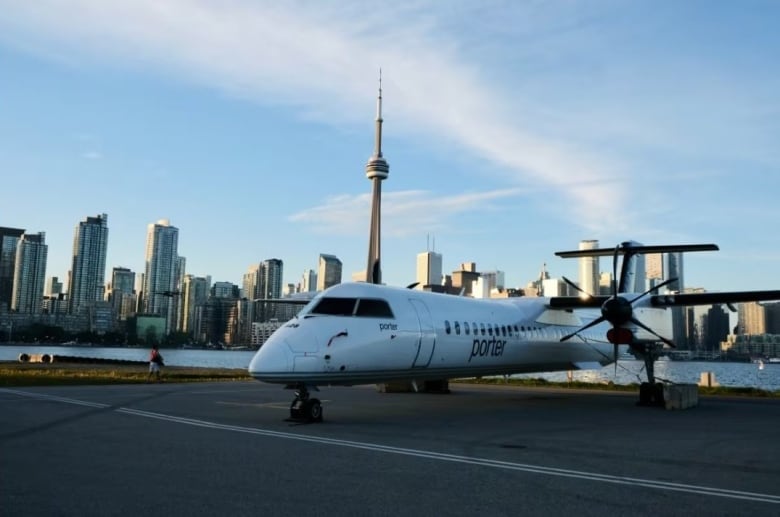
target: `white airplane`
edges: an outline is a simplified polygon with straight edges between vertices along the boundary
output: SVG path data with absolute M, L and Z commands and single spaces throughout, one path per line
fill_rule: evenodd
M 640 403 L 655 403 L 659 393 L 652 372 L 659 342 L 674 346 L 664 335 L 671 335 L 671 315 L 668 307 L 780 299 L 780 291 L 759 291 L 689 294 L 649 294 L 673 279 L 644 293 L 625 292 L 634 274 L 635 256 L 646 253 L 716 250 L 715 245 L 642 246 L 630 241 L 612 249 L 560 252 L 558 256 L 613 255 L 613 278 L 617 277 L 618 255 L 624 255 L 620 282 L 613 281 L 611 296 L 557 297 L 524 297 L 501 299 L 477 299 L 367 283 L 342 283 L 319 293 L 295 317 L 276 331 L 255 354 L 248 369 L 253 379 L 297 388 L 290 417 L 297 420 L 322 421 L 322 403 L 308 392 L 322 385 L 351 385 L 406 381 L 418 382 L 458 378 L 599 368 L 617 360 L 619 345 L 627 345 L 646 360 L 649 381 L 640 390 Z

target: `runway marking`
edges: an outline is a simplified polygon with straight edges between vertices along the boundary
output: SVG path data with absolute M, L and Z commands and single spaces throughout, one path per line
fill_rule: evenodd
M 780 504 L 780 495 L 767 494 L 718 488 L 612 475 L 496 460 L 377 444 L 306 435 L 265 429 L 230 425 L 122 407 L 113 409 L 119 413 L 204 428 L 228 431 L 357 449 L 414 457 L 515 471 L 586 480 L 612 484 L 625 485 L 751 501 Z M 5 389 L 0 391 L 38 399 L 90 407 L 109 408 L 108 404 L 97 403 L 39 393 Z

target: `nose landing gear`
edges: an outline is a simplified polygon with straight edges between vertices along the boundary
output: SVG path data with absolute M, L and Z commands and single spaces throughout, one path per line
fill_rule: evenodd
M 290 406 L 290 416 L 289 420 L 299 422 L 322 422 L 323 418 L 323 412 L 320 400 L 316 398 L 310 398 L 310 394 L 306 385 L 302 383 L 295 386 L 295 397 Z M 318 391 L 315 385 L 313 390 Z

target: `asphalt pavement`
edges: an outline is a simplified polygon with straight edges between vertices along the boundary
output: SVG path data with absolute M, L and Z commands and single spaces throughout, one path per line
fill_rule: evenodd
M 635 406 L 635 394 L 453 384 L 451 394 L 379 393 L 373 387 L 325 388 L 315 395 L 323 401 L 325 422 L 305 425 L 286 421 L 293 392 L 258 382 L 16 388 L 0 389 L 0 506 L 3 516 L 98 515 L 381 515 L 689 515 L 776 515 L 780 514 L 780 449 L 776 437 L 780 422 L 780 399 L 707 397 L 695 408 L 678 412 Z

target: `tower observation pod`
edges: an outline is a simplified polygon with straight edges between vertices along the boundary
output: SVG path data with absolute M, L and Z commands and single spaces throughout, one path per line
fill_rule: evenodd
M 381 182 L 389 176 L 389 165 L 382 155 L 382 100 L 381 71 L 380 69 L 377 107 L 375 141 L 374 153 L 369 159 L 366 165 L 366 177 L 372 181 L 371 222 L 370 229 L 368 259 L 366 273 L 366 281 L 370 283 L 381 284 L 381 268 L 380 264 L 381 252 Z

